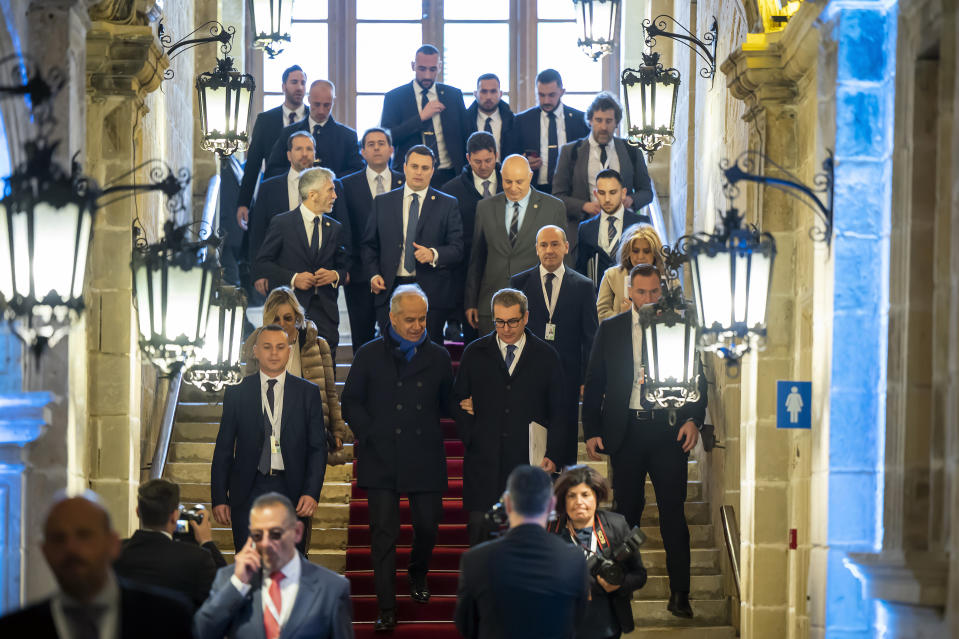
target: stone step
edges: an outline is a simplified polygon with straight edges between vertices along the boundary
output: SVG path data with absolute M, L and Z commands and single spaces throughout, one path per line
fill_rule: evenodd
M 667 610 L 668 598 L 653 600 L 645 600 L 633 599 L 631 608 L 637 627 L 666 626 L 670 628 L 706 626 L 718 626 L 728 623 L 729 617 L 729 603 L 727 599 L 698 599 L 691 598 L 690 602 L 694 615 L 693 619 L 686 619 L 675 616 Z M 672 639 L 673 635 L 663 635 Z
M 345 571 L 346 563 L 346 555 L 341 551 L 333 551 L 315 550 L 311 548 L 308 553 L 308 558 L 310 562 L 321 566 L 333 571 L 341 574 Z M 224 558 L 228 564 L 232 564 L 234 559 L 234 554 L 231 541 L 229 553 L 221 549 Z
M 195 403 L 222 403 L 225 390 L 217 392 L 206 392 L 191 384 L 184 383 L 181 387 L 178 398 L 178 402 Z
M 691 548 L 710 548 L 714 547 L 715 541 L 713 535 L 714 533 L 712 524 L 688 524 L 690 535 L 690 544 Z M 658 524 L 652 525 L 641 526 L 641 531 L 647 535 L 647 540 L 641 552 L 645 552 L 647 550 L 663 548 L 662 536 L 660 528 Z
M 198 421 L 200 422 L 180 421 L 175 423 L 172 436 L 172 442 L 183 442 L 214 443 L 219 429 L 219 420 L 211 422 Z
M 695 502 L 687 501 L 684 505 L 687 524 L 691 525 L 695 524 L 706 525 L 711 523 L 710 519 L 709 504 L 705 502 Z M 641 526 L 659 526 L 659 512 L 655 504 L 648 501 L 642 515 Z
M 179 484 L 190 483 L 208 483 L 210 479 L 210 462 L 176 462 L 167 463 L 164 474 L 166 478 Z M 327 465 L 324 482 L 349 482 L 352 477 L 352 463 L 334 466 Z
M 718 548 L 691 548 L 691 574 L 698 575 L 720 575 L 719 561 L 720 557 Z M 649 549 L 642 551 L 642 559 L 649 575 L 666 575 L 666 566 L 665 549 Z
M 336 364 L 351 364 L 353 357 L 353 348 L 351 343 L 340 342 L 337 347 L 336 358 Z
M 350 363 L 336 363 L 336 370 L 335 381 L 340 382 L 345 382 L 349 372 L 350 368 Z
M 211 463 L 214 449 L 215 443 L 211 442 L 179 442 L 175 440 L 170 446 L 169 457 L 169 462 L 200 462 Z
M 312 530 L 310 542 L 310 550 L 325 551 L 337 551 L 345 554 L 346 544 L 346 528 L 326 527 L 314 523 Z M 232 551 L 233 545 L 232 529 L 220 527 L 211 529 L 213 540 L 223 553 L 227 548 Z M 313 520 L 316 522 L 316 515 Z M 342 539 L 343 543 L 338 542 Z
M 691 626 L 685 627 L 663 626 L 651 626 L 649 627 L 638 627 L 631 633 L 621 635 L 625 639 L 736 639 L 736 629 L 731 626 Z
M 178 405 L 175 417 L 175 422 L 215 422 L 219 423 L 222 412 L 222 403 L 190 402 L 180 401 Z
M 719 574 L 704 574 L 702 575 L 692 575 L 690 579 L 690 595 L 691 599 L 718 600 L 723 598 L 723 577 Z M 669 578 L 665 575 L 650 575 L 644 587 L 634 592 L 633 598 L 637 600 L 660 600 L 667 601 L 671 593 L 669 586 Z

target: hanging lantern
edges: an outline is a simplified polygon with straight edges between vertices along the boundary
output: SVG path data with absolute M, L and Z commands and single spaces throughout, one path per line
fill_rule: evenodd
M 573 0 L 575 14 L 578 28 L 582 36 L 577 42 L 579 46 L 589 57 L 595 61 L 614 51 L 620 7 L 620 0 Z
M 291 41 L 290 31 L 291 32 L 293 0 L 248 0 L 248 4 L 253 35 L 253 46 L 264 50 L 271 59 L 283 52 L 283 44 Z
M 161 242 L 134 250 L 132 263 L 134 295 L 138 312 L 141 350 L 167 375 L 180 365 L 189 365 L 197 349 L 201 348 L 207 327 L 210 304 L 219 270 L 219 266 L 209 247 L 215 246 L 217 240 L 211 239 L 194 242 L 183 241 L 188 227 L 175 228 L 169 220 L 165 226 L 165 236 Z
M 699 384 L 700 366 L 697 354 L 696 321 L 692 306 L 682 298 L 682 291 L 678 286 L 663 295 L 656 303 L 644 305 L 638 312 L 643 334 L 643 354 L 646 376 L 643 387 L 646 400 L 654 404 L 657 408 L 674 410 L 689 402 L 695 402 L 700 399 Z M 675 414 L 670 411 L 670 424 L 675 422 Z
M 242 344 L 242 332 L 247 303 L 246 296 L 242 289 L 231 286 L 222 286 L 217 289 L 212 302 L 203 346 L 197 350 L 194 363 L 187 372 L 185 377 L 186 381 L 208 393 L 220 392 L 225 386 L 239 383 L 242 379 L 242 370 L 240 364 L 240 355 Z
M 97 191 L 76 173 L 69 175 L 51 159 L 57 145 L 38 140 L 26 144 L 27 160 L 7 178 L 0 206 L 0 309 L 8 320 L 20 320 L 14 330 L 22 341 L 39 351 L 45 346 L 54 344 L 69 330 L 69 321 L 83 310 L 83 285 L 96 208 Z
M 199 75 L 196 80 L 196 87 L 202 133 L 201 148 L 217 153 L 221 157 L 228 156 L 238 151 L 244 151 L 248 146 L 248 129 L 252 108 L 252 95 L 255 89 L 255 81 L 250 74 L 240 74 L 233 66 L 233 58 L 225 57 L 217 60 L 217 68 L 212 72 L 206 72 Z
M 675 140 L 674 125 L 680 79 L 680 74 L 675 68 L 665 69 L 659 62 L 659 54 L 655 52 L 643 55 L 644 64 L 636 69 L 627 69 L 623 71 L 622 78 L 628 142 L 644 150 L 650 161 L 655 151 L 665 145 L 670 145 Z

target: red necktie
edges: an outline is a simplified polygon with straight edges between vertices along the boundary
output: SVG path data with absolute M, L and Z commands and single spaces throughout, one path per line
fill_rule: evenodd
M 280 588 L 280 581 L 284 578 L 284 574 L 280 571 L 275 571 L 270 575 L 271 583 L 269 589 L 269 596 L 273 603 L 273 607 L 278 615 L 282 613 L 282 604 Z M 264 621 L 265 635 L 266 639 L 278 639 L 280 632 L 280 624 L 279 619 L 275 619 L 269 606 L 264 606 Z

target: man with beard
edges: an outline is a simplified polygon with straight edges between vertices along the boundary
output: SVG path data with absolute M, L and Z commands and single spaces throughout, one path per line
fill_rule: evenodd
M 499 77 L 492 73 L 487 73 L 479 76 L 474 94 L 475 101 L 466 111 L 467 132 L 472 133 L 479 131 L 484 131 L 491 134 L 495 141 L 495 152 L 498 157 L 503 157 L 503 149 L 511 146 L 510 138 L 512 130 L 514 115 L 509 106 L 502 98 L 502 94 Z

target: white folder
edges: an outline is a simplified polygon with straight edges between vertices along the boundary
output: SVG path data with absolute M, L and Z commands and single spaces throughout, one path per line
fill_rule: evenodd
M 545 456 L 547 444 L 547 428 L 535 422 L 529 423 L 529 463 L 534 466 L 540 466 Z

